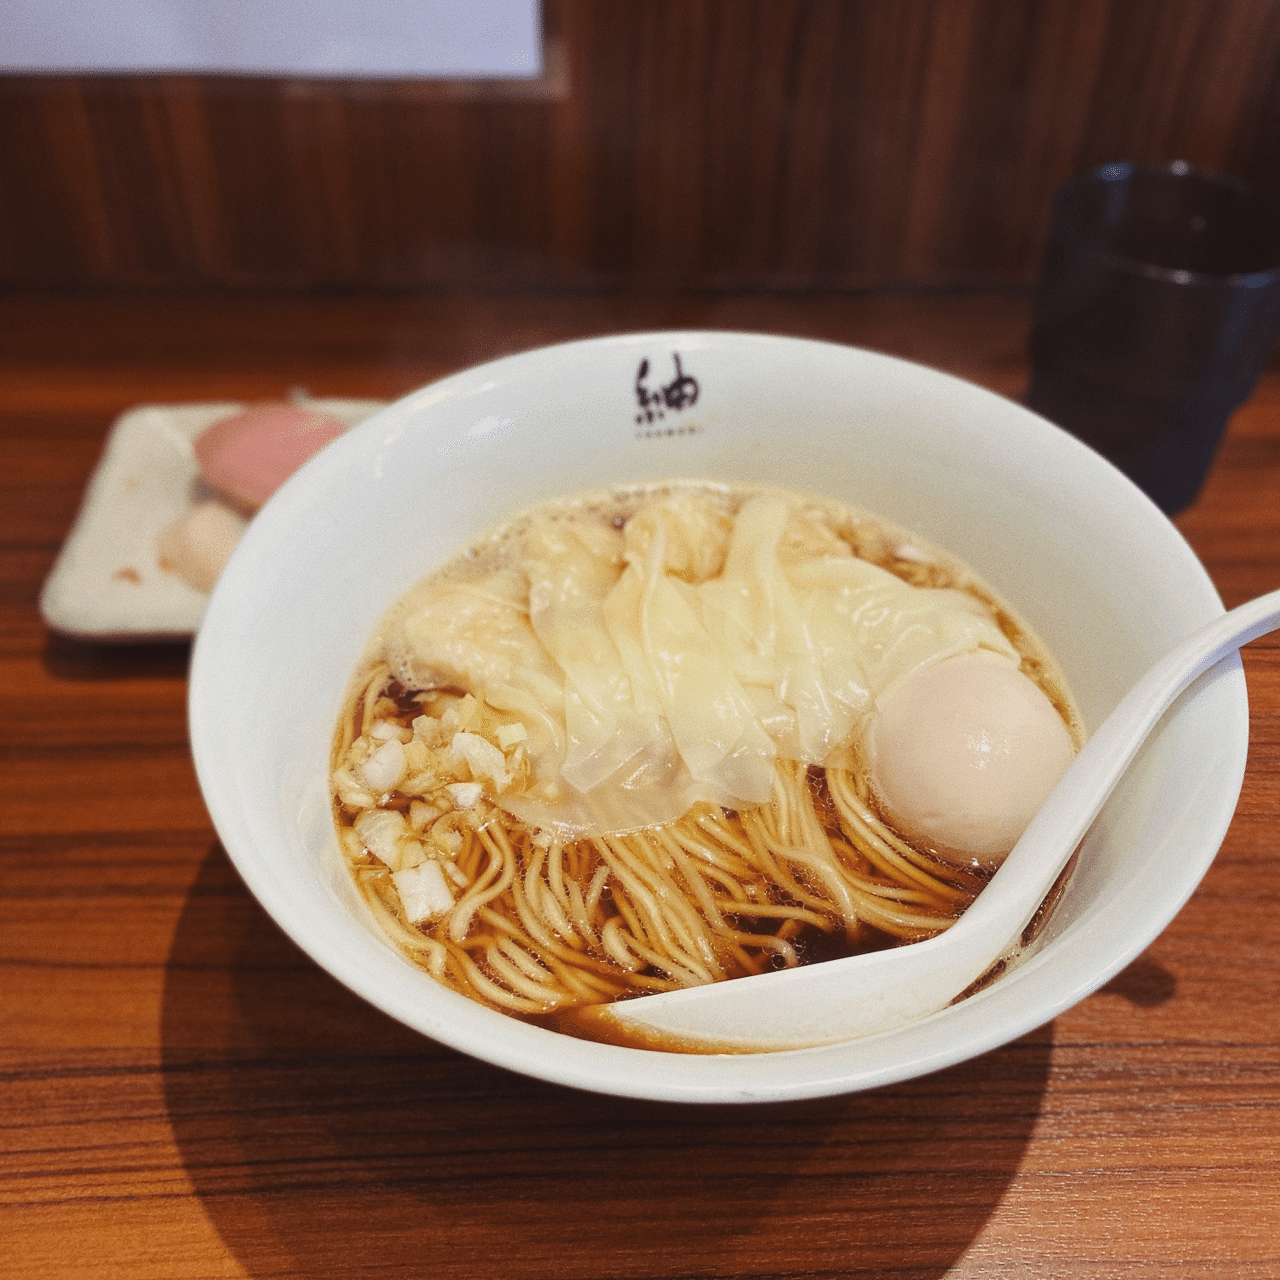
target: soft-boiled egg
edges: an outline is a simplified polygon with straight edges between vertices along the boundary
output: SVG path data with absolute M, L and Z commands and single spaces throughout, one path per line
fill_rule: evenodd
M 872 787 L 891 820 L 910 838 L 957 862 L 994 863 L 1004 858 L 1071 762 L 1075 749 L 1063 719 L 1043 691 L 1008 657 L 980 649 L 926 665 L 888 694 L 869 736 Z

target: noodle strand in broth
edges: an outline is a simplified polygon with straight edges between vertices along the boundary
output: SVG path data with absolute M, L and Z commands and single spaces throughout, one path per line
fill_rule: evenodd
M 1074 714 L 1046 656 L 967 570 L 867 518 L 789 496 L 785 507 L 752 507 L 751 543 L 739 518 L 756 491 L 675 485 L 572 506 L 566 518 L 534 514 L 436 575 L 380 629 L 335 736 L 332 785 L 338 830 L 346 858 L 380 928 L 433 977 L 477 1001 L 518 1016 L 536 1018 L 631 996 L 673 990 L 929 937 L 947 928 L 980 892 L 991 868 L 942 855 L 889 823 L 870 783 L 862 738 L 877 704 L 876 682 L 818 688 L 819 669 L 843 673 L 850 660 L 828 643 L 815 659 L 797 656 L 793 619 L 772 623 L 778 676 L 754 674 L 764 661 L 740 632 L 741 612 L 779 595 L 778 613 L 804 614 L 820 636 L 837 606 L 877 637 L 868 657 L 884 667 L 881 685 L 935 657 L 918 655 L 924 618 L 951 650 L 994 649 L 1032 676 L 1071 727 Z M 706 625 L 697 660 L 751 725 L 736 739 L 725 729 L 722 766 L 678 724 L 672 733 L 640 679 L 636 648 L 615 630 L 628 615 L 653 630 L 642 587 L 661 577 L 653 596 L 676 619 L 653 634 L 682 635 Z M 519 545 L 529 527 L 536 533 L 538 597 L 520 576 Z M 904 590 L 912 615 L 890 634 L 882 599 Z M 748 800 L 732 788 L 754 786 L 762 767 L 772 774 L 768 793 Z M 573 656 L 554 662 L 528 627 L 532 615 L 552 645 Z M 865 576 L 875 607 L 840 604 Z M 556 772 L 565 759 L 595 790 L 579 791 Z M 952 611 L 940 623 L 919 611 L 926 595 Z M 668 657 L 679 698 L 688 701 L 687 670 Z M 663 715 L 692 714 L 669 687 Z M 660 821 L 626 821 L 627 813 L 672 815 Z M 829 579 L 845 597 L 812 593 Z M 647 724 L 657 738 L 628 740 Z M 758 546 L 778 548 L 766 567 Z M 403 638 L 425 635 L 416 652 Z M 462 641 L 479 636 L 477 657 Z

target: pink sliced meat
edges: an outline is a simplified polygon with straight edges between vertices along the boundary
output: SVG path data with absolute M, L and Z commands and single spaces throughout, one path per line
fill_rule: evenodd
M 324 446 L 347 429 L 342 423 L 317 411 L 287 402 L 263 402 L 211 425 L 194 441 L 194 450 L 203 478 L 217 493 L 248 512 L 256 511 L 293 472 Z

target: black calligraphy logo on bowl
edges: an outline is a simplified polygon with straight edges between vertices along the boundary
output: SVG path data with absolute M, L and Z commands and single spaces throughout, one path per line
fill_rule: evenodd
M 663 422 L 669 414 L 677 414 L 697 403 L 701 391 L 697 379 L 684 371 L 679 354 L 673 352 L 674 377 L 668 382 L 648 385 L 652 372 L 648 358 L 642 359 L 636 374 L 635 390 L 638 406 L 635 421 L 640 430 L 637 434 L 644 437 L 662 435 L 690 434 L 700 429 L 695 425 L 655 427 L 656 423 Z

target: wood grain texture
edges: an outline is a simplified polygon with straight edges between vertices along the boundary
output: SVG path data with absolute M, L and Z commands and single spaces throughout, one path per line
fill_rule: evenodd
M 505 296 L 333 299 L 0 297 L 0 324 L 13 338 L 0 353 L 0 1104 L 0 1273 L 15 1280 L 189 1280 L 230 1277 L 648 1278 L 963 1280 L 1270 1280 L 1280 1272 L 1280 907 L 1276 876 L 1280 817 L 1280 642 L 1265 638 L 1245 654 L 1253 717 L 1250 761 L 1237 817 L 1203 885 L 1165 934 L 1103 990 L 1019 1042 L 937 1075 L 860 1095 L 772 1107 L 677 1107 L 602 1098 L 542 1084 L 474 1062 L 403 1029 L 343 990 L 282 936 L 239 882 L 202 809 L 184 740 L 185 646 L 116 649 L 57 640 L 40 624 L 35 601 L 114 415 L 135 403 L 274 394 L 301 383 L 319 394 L 390 395 L 495 352 L 586 334 L 664 324 L 765 328 L 862 343 L 955 370 L 1010 395 L 1022 389 L 1026 305 L 1019 297 L 673 297 L 596 299 Z M 1179 522 L 1231 605 L 1280 582 L 1280 371 L 1272 370 L 1236 419 L 1203 497 Z
M 229 79 L 0 77 L 0 283 L 35 286 L 420 288 L 450 286 L 815 288 L 1016 283 L 1034 274 L 1052 192 L 1070 174 L 1109 160 L 1187 160 L 1275 186 L 1280 168 L 1280 11 L 1268 0 L 548 0 L 547 27 L 568 88 L 562 96 L 520 99 L 412 84 Z

